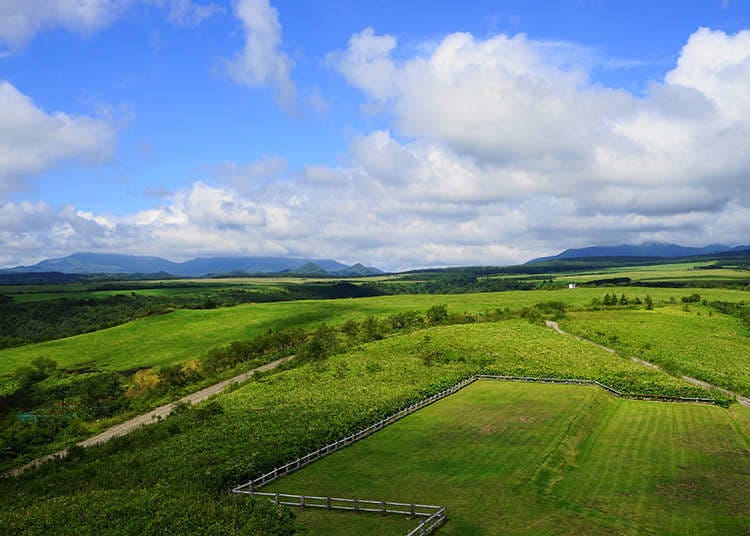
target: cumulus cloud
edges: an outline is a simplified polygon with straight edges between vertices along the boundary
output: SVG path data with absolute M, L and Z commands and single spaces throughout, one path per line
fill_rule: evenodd
M 63 161 L 74 158 L 88 162 L 98 162 L 110 157 L 115 139 L 115 131 L 108 122 L 94 117 L 67 114 L 62 112 L 47 113 L 8 82 L 0 81 L 0 197 L 8 192 L 21 189 L 30 178 Z
M 466 33 L 451 34 L 423 54 L 396 61 L 397 40 L 392 36 L 379 36 L 369 28 L 351 37 L 347 49 L 328 55 L 329 61 L 352 85 L 395 115 L 394 127 L 400 135 L 418 140 L 411 145 L 418 162 L 407 162 L 395 146 L 385 144 L 378 134 L 360 159 L 375 175 L 394 176 L 385 169 L 391 163 L 396 175 L 413 187 L 424 179 L 424 169 L 445 170 L 444 177 L 431 184 L 430 192 L 444 191 L 462 201 L 471 191 L 481 191 L 487 200 L 520 196 L 574 193 L 590 211 L 600 202 L 602 211 L 672 214 L 689 211 L 717 211 L 745 185 L 750 158 L 750 114 L 750 31 L 730 35 L 702 28 L 689 38 L 674 69 L 660 82 L 652 83 L 645 97 L 593 84 L 584 65 L 571 64 L 569 55 L 521 34 L 514 36 L 499 35 L 481 41 Z
M 185 25 L 199 24 L 204 19 L 214 14 L 224 12 L 224 8 L 213 4 L 196 4 L 189 0 L 3 0 L 0 4 L 0 43 L 12 50 L 22 49 L 37 33 L 50 28 L 62 28 L 69 31 L 82 34 L 89 34 L 108 26 L 116 20 L 133 4 L 141 3 L 167 9 L 170 22 Z
M 291 77 L 293 62 L 280 48 L 282 37 L 282 29 L 279 19 L 278 11 L 271 5 L 269 0 L 237 0 L 234 5 L 235 16 L 242 22 L 245 39 L 244 47 L 227 65 L 228 74 L 238 83 L 254 88 L 271 86 L 275 91 L 277 100 L 284 110 L 290 111 L 294 105 L 296 89 Z
M 395 38 L 366 30 L 350 38 L 347 48 L 326 58 L 367 101 L 380 107 L 393 122 L 386 128 L 355 136 L 338 166 L 306 165 L 294 170 L 282 159 L 270 157 L 252 163 L 228 163 L 212 170 L 204 180 L 167 195 L 152 209 L 122 217 L 90 214 L 71 207 L 61 210 L 34 204 L 0 206 L 0 235 L 18 260 L 42 245 L 52 252 L 95 248 L 179 257 L 201 254 L 264 254 L 330 256 L 349 262 L 361 261 L 390 269 L 442 264 L 513 263 L 568 247 L 656 240 L 698 245 L 716 242 L 747 243 L 750 224 L 750 197 L 746 188 L 750 166 L 750 115 L 745 88 L 750 87 L 748 32 L 730 35 L 702 28 L 689 38 L 674 67 L 662 80 L 651 83 L 644 95 L 603 87 L 591 81 L 587 67 L 574 64 L 559 49 L 521 35 L 478 39 L 468 34 L 453 34 L 417 54 L 403 55 Z M 271 35 L 280 36 L 279 20 L 269 5 L 261 21 L 271 22 Z M 266 49 L 278 54 L 278 39 Z

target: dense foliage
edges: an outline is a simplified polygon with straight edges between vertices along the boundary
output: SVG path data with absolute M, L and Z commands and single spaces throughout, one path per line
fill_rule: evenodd
M 253 290 L 238 288 L 227 288 L 213 289 L 209 286 L 198 284 L 172 285 L 142 285 L 141 290 L 162 289 L 166 291 L 164 295 L 144 295 L 131 290 L 127 293 L 86 298 L 64 297 L 59 299 L 14 303 L 9 295 L 0 300 L 0 348 L 8 348 L 25 344 L 62 338 L 112 327 L 145 316 L 168 313 L 176 309 L 210 309 L 241 304 L 316 299 L 331 299 L 372 296 L 380 294 L 375 289 L 340 281 L 334 282 L 283 285 L 278 287 Z M 92 292 L 124 289 L 133 287 L 115 283 L 106 283 L 94 286 Z M 182 293 L 185 288 L 195 292 Z

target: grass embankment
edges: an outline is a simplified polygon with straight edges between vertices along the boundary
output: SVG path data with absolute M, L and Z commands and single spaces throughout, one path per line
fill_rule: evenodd
M 177 363 L 196 358 L 211 348 L 236 340 L 251 338 L 269 330 L 293 326 L 305 329 L 322 323 L 339 324 L 351 318 L 359 320 L 369 315 L 380 315 L 415 310 L 425 310 L 434 305 L 446 304 L 450 312 L 479 312 L 505 308 L 517 309 L 545 301 L 561 301 L 576 306 L 583 306 L 611 291 L 619 294 L 624 289 L 581 288 L 573 290 L 537 291 L 522 291 L 457 295 L 405 295 L 335 300 L 319 300 L 243 305 L 213 310 L 178 310 L 168 314 L 143 318 L 122 325 L 92 333 L 0 351 L 0 377 L 41 355 L 55 360 L 60 367 L 72 369 L 88 367 L 121 371 Z M 629 296 L 650 294 L 656 300 L 678 299 L 686 293 L 685 289 L 644 289 L 629 286 L 626 290 Z M 740 301 L 748 296 L 745 292 L 721 289 L 701 290 L 704 297 L 710 300 Z
M 570 332 L 613 348 L 624 356 L 635 356 L 652 362 L 675 374 L 691 376 L 750 397 L 750 332 L 737 318 L 710 311 L 710 307 L 690 304 L 686 312 L 682 306 L 669 306 L 659 307 L 653 311 L 637 310 L 591 311 L 570 313 L 568 319 L 561 322 L 561 327 Z
M 573 338 L 563 338 L 546 329 L 519 319 L 495 323 L 438 327 L 367 344 L 354 351 L 274 374 L 218 397 L 214 404 L 173 417 L 125 437 L 75 455 L 67 461 L 48 464 L 16 481 L 0 481 L 0 524 L 12 533 L 77 534 L 205 534 L 207 530 L 196 527 L 217 527 L 215 534 L 257 534 L 257 525 L 243 526 L 240 520 L 247 515 L 248 523 L 273 522 L 274 514 L 265 511 L 251 516 L 245 504 L 227 495 L 228 488 L 362 427 L 424 396 L 448 386 L 483 366 L 498 373 L 595 377 L 607 382 L 619 381 L 632 391 L 707 396 L 704 392 L 657 371 L 646 369 Z M 550 398 L 550 404 L 559 405 L 559 400 Z M 80 520 L 77 516 L 82 512 L 90 512 Z
M 591 387 L 523 384 L 480 381 L 364 440 L 273 483 L 263 490 L 315 495 L 380 499 L 447 505 L 449 520 L 439 534 L 715 534 L 743 534 L 750 520 L 750 444 L 747 435 L 737 430 L 730 412 L 722 408 L 619 400 Z M 300 512 L 299 520 L 312 534 L 351 534 L 350 519 L 317 511 Z M 356 521 L 366 533 L 395 534 L 376 515 Z

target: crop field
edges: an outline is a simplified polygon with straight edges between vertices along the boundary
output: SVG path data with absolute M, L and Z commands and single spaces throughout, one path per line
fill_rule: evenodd
M 706 280 L 715 281 L 719 280 L 730 281 L 750 281 L 750 271 L 728 268 L 706 269 L 697 269 L 702 266 L 706 266 L 713 263 L 686 263 L 676 264 L 651 265 L 623 268 L 617 268 L 598 270 L 594 273 L 588 272 L 578 274 L 564 275 L 555 278 L 561 281 L 569 281 L 584 282 L 603 279 L 607 277 L 627 277 L 636 282 L 665 281 L 695 281 Z
M 750 395 L 750 331 L 734 317 L 713 312 L 707 307 L 692 304 L 687 312 L 680 306 L 663 306 L 653 311 L 637 310 L 591 311 L 569 313 L 569 319 L 561 323 L 563 329 L 616 349 L 624 356 L 635 356 L 657 364 L 674 373 L 691 376 L 745 395 Z
M 480 380 L 458 393 L 417 412 L 366 439 L 269 485 L 262 490 L 325 496 L 366 498 L 447 505 L 449 520 L 439 534 L 516 534 L 745 534 L 750 522 L 750 438 L 737 428 L 735 419 L 725 408 L 618 400 L 593 387 L 526 384 Z M 305 510 L 297 518 L 312 534 L 350 534 L 355 514 L 330 516 L 327 512 Z M 375 534 L 404 534 L 403 528 L 388 526 L 375 515 L 357 519 L 364 532 Z
M 294 326 L 306 329 L 323 323 L 338 324 L 350 319 L 360 320 L 368 315 L 382 315 L 414 310 L 424 311 L 433 305 L 445 304 L 451 312 L 480 312 L 498 309 L 527 307 L 543 301 L 562 301 L 572 305 L 584 306 L 611 290 L 619 293 L 624 289 L 580 288 L 574 290 L 524 291 L 451 295 L 405 295 L 335 300 L 317 300 L 243 305 L 211 310 L 178 310 L 168 314 L 151 316 L 108 329 L 67 338 L 2 350 L 0 354 L 0 375 L 8 374 L 20 365 L 40 356 L 54 359 L 62 367 L 75 369 L 94 366 L 101 369 L 124 370 L 175 363 L 197 358 L 211 348 L 231 341 L 253 337 L 272 329 Z M 650 289 L 629 287 L 625 290 L 630 296 L 650 294 L 656 300 L 678 299 L 686 294 L 685 289 Z M 725 289 L 701 289 L 702 295 L 709 300 L 740 301 L 748 296 L 745 292 Z
M 249 499 L 228 497 L 227 491 L 233 486 L 365 426 L 421 398 L 438 391 L 481 368 L 499 373 L 591 377 L 632 392 L 709 396 L 704 391 L 662 373 L 635 364 L 573 338 L 560 337 L 548 329 L 521 319 L 490 323 L 438 327 L 368 343 L 355 350 L 259 378 L 195 410 L 187 411 L 107 444 L 90 449 L 62 463 L 49 464 L 17 480 L 0 480 L 0 526 L 10 527 L 9 532 L 44 534 L 183 534 L 191 527 L 212 527 L 213 534 L 239 534 L 260 512 Z

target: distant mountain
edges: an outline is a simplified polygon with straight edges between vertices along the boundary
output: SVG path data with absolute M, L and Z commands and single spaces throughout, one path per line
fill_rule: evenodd
M 281 273 L 292 275 L 311 276 L 325 276 L 330 274 L 328 272 L 313 262 L 308 262 L 301 266 L 287 270 Z
M 384 272 L 378 269 L 378 268 L 365 266 L 360 263 L 355 264 L 343 270 L 336 272 L 336 275 L 349 276 L 370 276 L 383 274 Z
M 749 246 L 742 246 L 732 247 L 720 244 L 714 244 L 703 247 L 687 247 L 669 243 L 650 242 L 639 245 L 597 246 L 575 249 L 568 249 L 555 256 L 537 258 L 530 260 L 525 264 L 532 264 L 545 261 L 554 260 L 599 257 L 621 257 L 664 258 L 676 258 L 703 255 L 709 255 L 742 250 Z
M 6 273 L 31 273 L 54 272 L 68 274 L 148 274 L 161 272 L 177 276 L 198 277 L 209 275 L 234 274 L 268 274 L 289 272 L 302 273 L 309 275 L 369 275 L 381 272 L 375 268 L 369 268 L 356 264 L 350 267 L 333 259 L 319 259 L 272 257 L 218 257 L 198 258 L 180 263 L 157 257 L 94 253 L 76 253 L 66 257 L 46 260 L 32 266 L 22 266 L 0 271 Z

